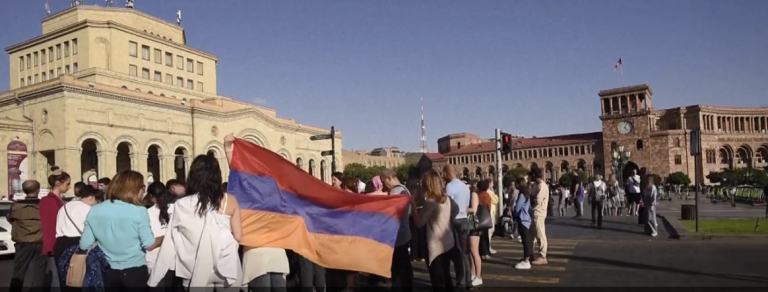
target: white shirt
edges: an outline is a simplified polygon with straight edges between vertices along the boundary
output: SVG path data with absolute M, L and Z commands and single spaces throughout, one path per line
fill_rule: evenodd
M 160 220 L 160 210 L 156 205 L 146 209 L 149 215 L 150 221 L 150 226 L 153 234 L 155 238 L 162 237 L 166 234 L 167 224 L 162 224 Z M 150 274 L 157 259 L 160 249 L 159 247 L 146 253 L 146 261 Z M 171 208 L 172 204 L 168 210 L 170 215 Z
M 81 201 L 72 201 L 65 204 L 59 211 L 57 215 L 56 230 L 56 237 L 80 237 L 83 230 L 86 217 L 90 210 L 91 206 Z M 69 217 L 66 215 L 69 214 Z
M 639 175 L 633 175 L 628 179 L 629 189 L 630 193 L 637 194 L 641 193 L 640 192 L 640 179 L 641 179 Z

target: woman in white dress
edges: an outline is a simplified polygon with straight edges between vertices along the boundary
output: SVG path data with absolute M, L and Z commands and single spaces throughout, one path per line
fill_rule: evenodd
M 242 237 L 241 219 L 239 205 L 235 197 L 225 193 L 222 189 L 222 179 L 219 164 L 215 156 L 201 155 L 196 157 L 191 165 L 187 183 L 187 196 L 180 198 L 174 203 L 173 214 L 164 240 L 173 240 L 161 246 L 160 253 L 148 283 L 152 287 L 156 287 L 169 271 L 174 269 L 176 276 L 182 279 L 184 287 L 206 287 L 212 289 L 234 291 L 240 290 L 242 285 L 242 268 L 238 252 L 239 242 Z
M 170 215 L 172 212 L 172 204 L 169 204 L 168 194 L 165 185 L 161 182 L 152 182 L 147 188 L 146 195 L 144 199 L 150 219 L 150 226 L 155 237 L 155 246 L 161 246 L 170 220 Z M 157 259 L 160 249 L 156 248 L 146 253 L 146 262 L 150 275 Z

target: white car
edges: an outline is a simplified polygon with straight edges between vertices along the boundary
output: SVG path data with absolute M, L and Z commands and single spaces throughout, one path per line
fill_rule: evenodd
M 15 254 L 15 245 L 11 238 L 11 225 L 6 218 L 10 211 L 11 206 L 13 202 L 11 201 L 0 201 L 0 255 Z

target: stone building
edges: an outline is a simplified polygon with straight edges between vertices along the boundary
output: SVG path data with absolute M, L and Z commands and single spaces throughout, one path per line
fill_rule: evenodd
M 274 151 L 319 178 L 330 181 L 330 160 L 319 153 L 330 148 L 330 140 L 310 141 L 309 136 L 329 133 L 328 129 L 302 125 L 292 120 L 278 117 L 275 110 L 217 95 L 216 72 L 218 61 L 216 56 L 186 45 L 184 28 L 133 9 L 95 6 L 75 6 L 46 17 L 42 20 L 42 34 L 6 48 L 10 58 L 10 90 L 0 93 L 0 145 L 14 144 L 16 152 L 0 155 L 0 159 L 20 170 L 22 178 L 33 178 L 45 182 L 50 166 L 56 165 L 73 175 L 74 180 L 92 180 L 102 177 L 111 177 L 119 171 L 131 169 L 144 173 L 150 181 L 185 178 L 190 164 L 195 155 L 208 153 L 221 159 L 224 176 L 228 175 L 222 147 L 223 136 L 230 133 Z M 11 186 L 11 178 L 0 183 L 0 192 L 4 193 Z M 337 131 L 336 145 L 341 146 L 341 134 Z M 20 142 L 26 150 L 18 151 Z
M 613 175 L 612 164 L 612 150 L 621 146 L 630 151 L 630 159 L 624 170 L 624 177 L 633 170 L 645 167 L 651 172 L 663 177 L 674 172 L 684 172 L 694 179 L 696 173 L 707 183 L 706 175 L 710 172 L 736 168 L 765 168 L 768 164 L 768 107 L 754 108 L 739 108 L 699 105 L 657 110 L 652 107 L 652 90 L 647 84 L 599 91 L 601 110 L 602 132 L 547 137 L 513 138 L 514 149 L 512 153 L 503 157 L 503 170 L 516 166 L 532 167 L 536 166 L 544 170 L 546 178 L 555 178 L 572 169 L 584 170 L 591 175 L 596 174 Z M 473 134 L 462 133 L 449 135 L 438 139 L 438 153 L 428 153 L 419 160 L 419 167 L 422 171 L 432 168 L 439 171 L 443 165 L 449 163 L 455 166 L 460 175 L 470 178 L 492 177 L 496 173 L 495 143 Z M 696 128 L 702 131 L 702 155 L 698 157 L 701 168 L 696 169 L 694 158 L 690 153 L 690 132 Z
M 373 151 L 359 150 L 342 150 L 343 161 L 345 166 L 352 163 L 357 163 L 366 166 L 382 166 L 388 168 L 392 168 L 406 163 L 405 154 L 397 147 L 384 147 L 371 150 Z

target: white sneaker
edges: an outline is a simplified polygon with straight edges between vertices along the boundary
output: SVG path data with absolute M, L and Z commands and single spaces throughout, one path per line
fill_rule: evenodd
M 651 236 L 653 237 L 655 237 L 659 234 L 655 233 L 652 233 Z
M 474 277 L 476 278 L 473 278 L 472 282 L 472 286 L 481 286 L 483 284 L 483 280 L 479 277 Z
M 497 252 L 497 251 L 491 248 L 489 248 L 490 253 L 492 254 L 496 254 Z
M 516 240 L 520 243 L 522 243 L 522 239 L 520 238 L 519 238 Z
M 515 268 L 521 270 L 526 270 L 531 269 L 531 265 L 530 262 L 526 261 L 522 261 L 515 265 Z

